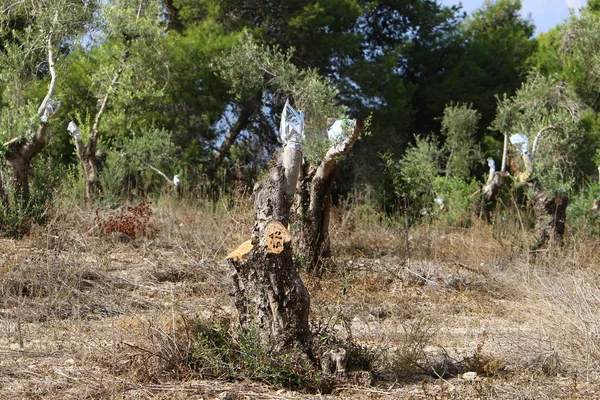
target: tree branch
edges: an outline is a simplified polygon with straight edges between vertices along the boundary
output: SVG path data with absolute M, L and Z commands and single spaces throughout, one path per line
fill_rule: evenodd
M 168 176 L 158 169 L 148 163 L 142 161 L 142 164 L 149 168 L 160 175 L 162 177 L 173 187 L 175 187 L 176 186 L 174 182 Z
M 51 77 L 51 81 L 49 85 L 47 93 L 41 104 L 38 109 L 38 115 L 41 119 L 43 117 L 45 112 L 46 112 L 46 108 L 47 104 L 51 98 L 53 96 L 56 84 L 56 75 L 55 64 L 53 56 L 53 52 L 51 40 L 51 33 L 47 44 L 48 57 L 49 69 Z
M 99 128 L 100 121 L 106 108 L 110 95 L 116 86 L 122 74 L 123 70 L 124 64 L 129 55 L 129 50 L 127 46 L 123 52 L 123 53 L 116 72 L 106 93 L 96 116 L 90 135 L 88 142 L 88 151 L 92 153 L 94 152 L 96 147 Z
M 83 161 L 85 150 L 85 145 L 84 145 L 81 132 L 77 125 L 72 121 L 71 121 L 67 129 L 73 136 L 75 140 L 76 149 L 78 154 L 82 161 Z
M 550 130 L 556 131 L 556 129 L 555 125 L 548 125 L 550 126 L 545 127 L 538 132 L 535 137 L 532 148 L 531 155 L 531 159 L 533 160 L 537 151 L 538 146 L 539 144 L 539 140 L 542 134 Z
M 503 173 L 506 172 L 507 159 L 508 153 L 508 148 L 509 138 L 508 133 L 505 129 L 504 136 L 503 154 L 502 157 L 501 170 L 499 170 Z
M 320 164 L 315 174 L 315 178 L 320 179 L 325 179 L 333 170 L 339 157 L 348 153 L 360 136 L 363 128 L 362 126 L 358 126 L 358 120 L 356 125 L 348 131 L 347 137 L 341 142 L 333 144 L 327 152 L 324 158 Z

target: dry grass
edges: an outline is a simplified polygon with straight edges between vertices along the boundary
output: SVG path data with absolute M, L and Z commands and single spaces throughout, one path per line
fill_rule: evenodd
M 354 341 L 354 357 L 370 358 L 376 379 L 375 387 L 359 386 L 352 382 L 338 387 L 326 398 L 484 399 L 517 399 L 596 398 L 600 355 L 600 259 L 595 238 L 546 252 L 532 253 L 514 246 L 518 238 L 507 239 L 480 222 L 468 229 L 404 228 L 401 221 L 368 221 L 355 208 L 335 214 L 332 236 L 335 259 L 332 267 L 323 277 L 304 276 L 312 298 L 312 315 L 317 325 L 340 338 Z M 156 398 L 315 398 L 308 394 L 279 390 L 256 381 L 225 381 L 205 378 L 201 368 L 190 368 L 188 361 L 194 345 L 194 324 L 198 321 L 235 320 L 235 312 L 229 293 L 229 270 L 222 257 L 247 239 L 252 226 L 249 202 L 209 204 L 165 199 L 151 205 L 152 234 L 125 243 L 114 237 L 101 237 L 94 219 L 95 209 L 57 210 L 48 225 L 36 229 L 22 241 L 0 240 L 0 399 Z M 460 379 L 461 374 L 472 370 L 479 373 L 475 380 Z

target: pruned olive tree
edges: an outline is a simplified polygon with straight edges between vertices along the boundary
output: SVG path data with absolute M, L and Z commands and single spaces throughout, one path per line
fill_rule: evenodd
M 536 247 L 544 247 L 561 243 L 565 228 L 566 211 L 569 199 L 569 192 L 572 186 L 576 169 L 574 154 L 585 133 L 579 123 L 584 108 L 568 86 L 554 77 L 546 77 L 533 73 L 513 97 L 505 97 L 500 101 L 493 127 L 498 130 L 503 131 L 518 150 L 522 159 L 523 170 L 515 177 L 516 183 L 526 185 L 527 193 L 535 214 L 535 229 Z
M 73 136 L 78 156 L 82 165 L 85 183 L 85 195 L 87 200 L 95 200 L 102 192 L 100 173 L 106 159 L 106 153 L 98 148 L 101 133 L 127 124 L 102 124 L 111 103 L 115 103 L 113 118 L 129 120 L 145 116 L 133 114 L 131 103 L 145 103 L 149 96 L 158 96 L 168 77 L 167 68 L 164 62 L 163 40 L 166 30 L 166 25 L 162 18 L 162 3 L 158 0 L 144 0 L 136 2 L 121 0 L 112 0 L 104 2 L 95 20 L 95 44 L 82 58 L 90 64 L 97 66 L 92 75 L 90 90 L 94 91 L 98 99 L 97 107 L 93 110 L 76 110 L 76 114 L 84 121 L 93 115 L 93 125 L 82 130 L 73 120 L 67 128 Z M 112 131 L 112 136 L 118 136 Z
M 291 54 L 283 54 L 279 50 L 259 45 L 249 36 L 244 36 L 238 45 L 225 55 L 221 64 L 222 74 L 229 78 L 234 90 L 243 91 L 251 85 L 262 88 L 264 96 L 276 93 L 294 102 L 294 107 L 286 100 L 279 135 L 284 148 L 276 165 L 271 168 L 268 177 L 256 184 L 253 191 L 255 225 L 250 239 L 227 257 L 235 271 L 233 276 L 235 302 L 242 328 L 246 330 L 256 329 L 261 344 L 277 351 L 297 351 L 314 361 L 318 358 L 309 326 L 310 297 L 300 277 L 293 260 L 293 240 L 288 228 L 291 221 L 291 209 L 297 190 L 302 159 L 312 152 L 312 146 L 328 144 L 325 139 L 328 115 L 335 116 L 341 112 L 335 101 L 336 90 L 313 70 L 300 70 L 288 61 Z M 355 139 L 354 131 L 345 139 L 326 150 L 325 163 L 319 178 L 328 177 L 335 163 L 332 159 L 348 151 Z
M 70 45 L 76 42 L 85 31 L 95 9 L 95 1 L 55 0 L 24 0 L 0 4 L 0 94 L 4 105 L 0 110 L 0 133 L 2 165 L 2 187 L 0 191 L 5 204 L 13 202 L 15 207 L 20 208 L 25 207 L 29 201 L 31 165 L 32 160 L 45 148 L 51 137 L 50 128 L 52 119 L 61 102 L 54 98 L 64 59 Z
M 221 74 L 232 86 L 235 94 L 247 97 L 251 93 L 278 98 L 290 98 L 296 108 L 303 111 L 306 119 L 306 134 L 303 142 L 304 156 L 300 171 L 299 183 L 295 193 L 294 212 L 291 217 L 294 227 L 294 243 L 296 256 L 304 261 L 309 270 L 316 269 L 321 259 L 330 257 L 329 226 L 329 217 L 331 205 L 331 192 L 341 158 L 349 152 L 363 130 L 362 124 L 356 125 L 356 121 L 342 118 L 343 110 L 335 100 L 337 92 L 328 82 L 319 77 L 316 71 L 300 69 L 290 62 L 292 51 L 283 54 L 278 49 L 259 45 L 249 36 L 242 36 L 241 41 L 230 54 L 219 62 Z M 231 146 L 231 138 L 228 134 L 222 145 Z M 216 152 L 215 158 L 221 158 L 224 150 L 220 149 Z

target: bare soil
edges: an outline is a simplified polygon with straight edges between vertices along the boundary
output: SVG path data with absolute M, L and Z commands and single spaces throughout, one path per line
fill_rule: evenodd
M 153 207 L 151 234 L 131 241 L 97 235 L 90 211 L 73 209 L 56 214 L 49 225 L 20 240 L 0 239 L 0 399 L 272 399 L 276 398 L 439 399 L 595 399 L 600 391 L 599 361 L 600 351 L 600 264 L 596 240 L 571 244 L 555 251 L 530 253 L 481 224 L 462 230 L 384 227 L 353 220 L 350 214 L 335 220 L 332 230 L 334 260 L 322 276 L 303 276 L 311 297 L 311 317 L 317 326 L 328 325 L 339 337 L 351 340 L 379 357 L 370 385 L 349 379 L 340 382 L 331 394 L 287 390 L 249 379 L 219 379 L 184 367 L 185 354 L 194 339 L 189 337 L 190 325 L 199 320 L 235 320 L 235 311 L 230 294 L 229 269 L 223 257 L 246 239 L 251 227 L 247 211 L 222 207 L 217 210 L 169 203 Z

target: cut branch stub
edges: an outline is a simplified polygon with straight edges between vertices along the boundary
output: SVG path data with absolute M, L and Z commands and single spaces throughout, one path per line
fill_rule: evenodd
M 226 256 L 226 259 L 235 261 L 236 262 L 241 262 L 246 260 L 248 254 L 253 248 L 252 240 L 247 240 L 234 250 Z
M 270 221 L 265 228 L 263 238 L 266 249 L 268 253 L 277 254 L 281 253 L 284 249 L 284 245 L 291 242 L 291 235 L 287 228 L 283 224 L 278 221 Z

